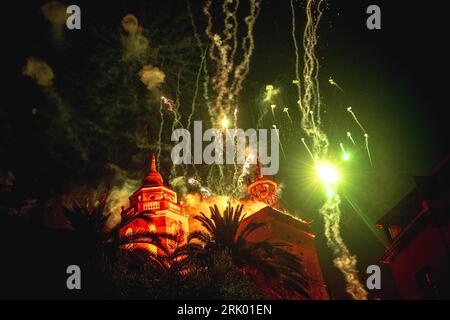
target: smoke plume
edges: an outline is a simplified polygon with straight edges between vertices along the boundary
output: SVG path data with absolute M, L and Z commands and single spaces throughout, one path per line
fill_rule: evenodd
M 51 25 L 52 31 L 52 36 L 55 41 L 59 41 L 63 40 L 64 36 L 64 29 L 66 21 L 68 17 L 66 10 L 66 6 L 57 1 L 51 1 L 41 6 L 41 10 L 44 17 Z
M 37 84 L 42 87 L 51 87 L 53 84 L 54 75 L 53 71 L 49 65 L 45 62 L 39 59 L 32 57 L 28 57 L 26 64 L 22 69 L 22 73 L 36 81 Z
M 147 87 L 149 91 L 153 92 L 157 92 L 158 91 L 165 80 L 165 74 L 158 68 L 151 65 L 145 65 L 141 70 L 139 74 L 141 82 Z
M 123 60 L 128 61 L 143 61 L 146 57 L 149 47 L 149 42 L 147 38 L 142 34 L 143 29 L 140 25 L 136 17 L 132 14 L 128 14 L 122 19 L 121 24 L 127 35 L 123 36 L 121 40 L 124 48 Z

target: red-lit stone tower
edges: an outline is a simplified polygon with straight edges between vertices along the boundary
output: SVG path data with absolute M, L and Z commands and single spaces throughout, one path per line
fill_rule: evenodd
M 297 256 L 300 260 L 304 269 L 304 276 L 308 284 L 308 294 L 311 299 L 324 300 L 329 299 L 328 289 L 324 281 L 315 245 L 315 236 L 312 230 L 311 222 L 306 221 L 290 214 L 280 209 L 277 194 L 277 183 L 269 176 L 262 175 L 259 161 L 257 161 L 253 181 L 249 181 L 247 185 L 248 194 L 251 200 L 263 202 L 267 204 L 267 206 L 253 213 L 242 220 L 240 228 L 244 229 L 249 223 L 263 223 L 266 227 L 260 228 L 246 237 L 249 242 L 267 241 L 267 239 L 275 243 L 283 243 L 289 246 L 289 251 Z M 266 290 L 265 298 L 274 299 L 279 298 L 271 292 L 271 287 L 277 284 L 262 282 L 259 284 Z M 304 297 L 295 294 L 284 298 L 293 299 L 303 299 Z
M 182 235 L 184 242 L 188 231 L 188 217 L 183 214 L 181 206 L 177 202 L 177 196 L 176 192 L 164 184 L 162 176 L 156 169 L 155 155 L 152 155 L 151 165 L 149 173 L 143 180 L 142 186 L 129 197 L 130 205 L 127 209 L 123 209 L 121 213 L 122 222 L 131 220 L 131 222 L 122 226 L 118 234 L 122 238 L 141 232 L 149 231 L 152 232 L 178 234 Z M 156 250 L 155 246 L 147 244 L 131 244 L 133 248 L 145 249 L 158 255 L 164 253 Z M 150 221 L 138 218 L 132 219 L 140 214 L 144 214 L 151 218 Z M 163 244 L 167 245 L 169 249 L 174 247 L 175 244 L 170 241 L 163 240 Z
M 249 195 L 251 200 L 263 202 L 270 206 L 278 209 L 279 207 L 278 199 L 277 194 L 277 183 L 272 179 L 268 176 L 261 174 L 261 170 L 259 160 L 258 160 L 256 164 L 255 173 L 253 181 L 248 180 L 247 187 L 247 191 Z

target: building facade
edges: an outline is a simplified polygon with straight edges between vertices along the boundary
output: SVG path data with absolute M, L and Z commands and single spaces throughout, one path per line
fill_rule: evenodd
M 119 236 L 123 238 L 149 231 L 149 232 L 166 233 L 177 235 L 181 238 L 181 244 L 186 241 L 186 236 L 189 231 L 188 217 L 183 214 L 182 207 L 178 204 L 176 192 L 164 184 L 163 178 L 156 168 L 155 156 L 152 154 L 151 166 L 148 174 L 143 180 L 142 186 L 129 197 L 130 206 L 121 210 L 122 225 L 119 231 Z M 127 245 L 129 249 L 143 249 L 149 251 L 157 255 L 164 254 L 152 244 L 142 244 L 138 243 Z M 176 244 L 173 240 L 162 239 L 163 245 L 170 249 L 174 249 Z M 149 219 L 141 219 L 141 215 L 145 216 Z
M 312 231 L 311 223 L 293 216 L 286 212 L 280 211 L 277 192 L 278 187 L 276 181 L 271 177 L 261 175 L 259 162 L 257 164 L 253 181 L 248 181 L 247 188 L 250 199 L 254 201 L 264 202 L 268 205 L 249 216 L 242 221 L 242 228 L 251 222 L 264 223 L 264 227 L 257 230 L 251 234 L 248 239 L 251 242 L 264 241 L 268 239 L 272 242 L 277 243 L 283 243 L 287 245 L 287 249 L 296 255 L 301 260 L 304 270 L 306 279 L 309 285 L 308 293 L 311 299 L 316 300 L 329 300 L 328 288 L 324 281 L 314 241 L 315 237 Z M 301 299 L 302 297 L 292 296 L 293 299 Z
M 378 227 L 383 229 L 389 241 L 389 245 L 381 259 L 382 262 L 388 264 L 392 271 L 399 297 L 403 299 L 450 299 L 450 293 L 450 161 L 450 156 L 447 156 L 431 170 L 430 175 L 419 177 L 414 177 L 417 187 L 401 200 L 395 207 L 377 222 Z
M 248 241 L 253 242 L 264 241 L 268 239 L 272 242 L 286 244 L 289 250 L 300 258 L 304 268 L 306 280 L 309 284 L 308 292 L 311 299 L 323 300 L 329 298 L 328 290 L 323 278 L 314 241 L 315 237 L 311 229 L 311 223 L 295 217 L 279 209 L 279 205 L 277 192 L 278 186 L 273 178 L 261 174 L 259 161 L 256 166 L 254 178 L 247 183 L 248 196 L 252 201 L 266 203 L 265 207 L 245 218 L 242 222 L 242 227 L 251 222 L 259 222 L 264 223 L 264 227 L 257 230 L 249 236 Z M 153 154 L 149 173 L 143 180 L 142 186 L 129 197 L 130 204 L 128 208 L 123 208 L 121 213 L 122 223 L 119 233 L 121 239 L 144 232 L 178 233 L 182 235 L 182 242 L 186 242 L 186 236 L 189 231 L 189 217 L 184 214 L 182 208 L 178 203 L 176 192 L 164 184 L 163 178 L 156 169 L 156 162 Z M 165 254 L 150 244 L 133 243 L 126 245 L 125 249 L 142 249 L 158 255 Z M 170 241 L 165 243 L 170 249 L 171 245 Z M 142 214 L 150 219 L 142 219 Z M 291 298 L 302 298 L 296 296 Z

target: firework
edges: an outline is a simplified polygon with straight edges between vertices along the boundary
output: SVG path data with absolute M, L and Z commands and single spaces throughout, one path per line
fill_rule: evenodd
M 319 211 L 324 219 L 327 244 L 334 254 L 334 265 L 343 273 L 347 288 L 347 292 L 355 299 L 367 299 L 367 293 L 358 278 L 358 273 L 356 267 L 356 258 L 350 254 L 340 234 L 340 198 L 337 192 L 336 187 L 339 177 L 337 170 L 325 161 L 328 157 L 328 150 L 329 142 L 327 136 L 321 127 L 321 100 L 318 77 L 319 69 L 319 63 L 315 53 L 317 42 L 317 30 L 322 14 L 321 7 L 323 0 L 307 0 L 306 7 L 306 23 L 303 36 L 304 61 L 302 77 L 302 82 L 300 82 L 300 56 L 296 37 L 295 14 L 294 1 L 290 1 L 292 13 L 292 35 L 296 57 L 295 71 L 296 75 L 296 83 L 298 90 L 298 103 L 302 115 L 301 126 L 312 142 L 311 150 L 302 137 L 302 141 L 316 165 L 318 175 L 325 188 L 327 196 L 326 201 Z
M 263 101 L 266 102 L 272 102 L 274 97 L 278 94 L 280 90 L 272 85 L 266 85 Z
M 352 116 L 352 117 L 355 121 L 359 127 L 360 127 L 364 134 L 365 142 L 365 146 L 370 163 L 373 166 L 371 155 L 369 147 L 369 143 L 368 139 L 369 137 L 365 129 L 361 123 L 360 122 L 355 113 L 353 112 L 352 107 L 348 107 L 347 110 Z
M 342 142 L 340 143 L 340 147 L 342 151 L 342 157 L 344 161 L 348 161 L 350 158 L 350 154 L 346 152 L 346 151 Z
M 340 90 L 341 92 L 345 94 L 344 90 L 330 77 L 328 81 L 330 85 L 334 86 Z
M 347 132 L 346 134 L 348 139 L 354 144 L 352 145 L 356 145 L 356 144 L 351 134 L 351 132 Z
M 306 143 L 304 138 L 301 139 L 301 140 L 307 151 L 313 161 L 315 161 L 314 157 L 311 151 Z
M 284 112 L 287 116 L 291 124 L 293 122 L 291 118 L 289 112 L 289 110 L 286 106 L 283 110 L 283 114 Z

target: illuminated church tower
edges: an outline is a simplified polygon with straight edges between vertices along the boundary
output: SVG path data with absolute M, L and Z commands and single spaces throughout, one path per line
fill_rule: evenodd
M 256 201 L 263 202 L 270 206 L 274 208 L 279 208 L 278 198 L 277 193 L 277 183 L 272 179 L 268 176 L 261 174 L 261 169 L 260 165 L 259 160 L 257 160 L 254 177 L 253 181 L 248 180 L 247 187 L 247 191 L 252 201 Z
M 126 221 L 132 221 L 124 225 L 122 225 L 118 235 L 122 238 L 127 237 L 140 232 L 148 231 L 152 232 L 176 234 L 181 236 L 184 243 L 188 232 L 188 217 L 183 214 L 181 206 L 177 202 L 177 196 L 176 192 L 164 184 L 162 176 L 156 169 L 155 155 L 152 155 L 151 165 L 149 173 L 143 180 L 143 185 L 129 197 L 130 205 L 127 209 L 123 209 L 121 213 L 122 223 Z M 155 246 L 147 244 L 131 244 L 132 249 L 143 249 L 159 255 L 164 253 L 156 250 Z M 175 249 L 175 243 L 169 240 L 163 239 L 162 242 L 170 249 Z M 150 218 L 149 220 L 136 217 L 141 214 Z
M 253 213 L 242 220 L 240 228 L 243 230 L 251 223 L 262 223 L 266 227 L 258 229 L 247 237 L 248 242 L 257 242 L 270 240 L 275 243 L 283 243 L 289 246 L 289 251 L 297 256 L 300 260 L 304 269 L 304 277 L 308 284 L 307 293 L 311 299 L 320 300 L 325 300 L 329 299 L 328 287 L 324 281 L 315 244 L 315 236 L 312 229 L 312 221 L 308 221 L 292 215 L 285 211 L 279 208 L 277 189 L 277 183 L 270 177 L 261 174 L 261 169 L 259 161 L 257 161 L 253 181 L 249 180 L 247 187 L 248 194 L 251 200 L 265 203 L 268 205 Z M 267 283 L 263 281 L 259 284 L 265 291 L 264 297 L 268 299 L 279 299 L 270 289 L 277 283 Z M 284 298 L 293 299 L 303 299 L 304 297 L 295 294 Z

